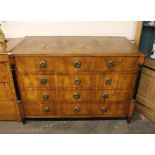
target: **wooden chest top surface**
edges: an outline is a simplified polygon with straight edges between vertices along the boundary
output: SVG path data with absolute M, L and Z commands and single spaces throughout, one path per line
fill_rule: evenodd
M 15 55 L 33 55 L 40 54 L 62 56 L 71 56 L 78 55 L 85 56 L 83 55 L 97 56 L 115 55 L 118 56 L 124 55 L 122 56 L 128 55 L 132 56 L 131 55 L 135 56 L 137 55 L 141 55 L 141 54 L 134 44 L 133 44 L 128 40 L 124 37 L 105 37 L 97 36 L 99 37 L 93 36 L 79 36 L 71 37 L 73 36 L 68 36 L 62 37 L 64 36 L 58 37 L 44 36 L 33 36 L 31 37 L 25 37 L 25 39 L 20 43 L 17 46 L 13 51 L 14 56 Z

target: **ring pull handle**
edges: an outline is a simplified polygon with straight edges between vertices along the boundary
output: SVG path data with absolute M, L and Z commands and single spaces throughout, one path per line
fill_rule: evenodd
M 80 61 L 74 61 L 73 66 L 76 68 L 80 68 L 81 66 L 81 65 Z
M 44 100 L 48 100 L 49 96 L 46 92 L 45 94 L 42 95 L 43 99 Z
M 46 62 L 42 60 L 41 62 L 40 60 L 40 65 L 39 63 L 40 69 L 44 69 L 47 68 L 47 63 Z
M 47 79 L 41 79 L 40 82 L 42 84 L 47 84 Z
M 49 112 L 49 108 L 48 107 L 44 107 L 43 111 L 45 112 Z
M 80 98 L 80 94 L 81 93 L 77 92 L 73 94 L 73 99 L 77 100 L 78 99 Z
M 77 113 L 80 112 L 80 108 L 79 107 L 75 107 L 74 106 L 73 111 Z
M 108 85 L 110 85 L 112 81 L 112 79 L 110 78 L 106 78 L 105 80 L 105 84 Z
M 115 61 L 110 60 L 107 62 L 107 66 L 109 69 L 113 69 L 113 68 L 115 65 Z
M 101 112 L 103 113 L 107 112 L 107 108 L 105 107 L 101 107 Z
M 81 82 L 81 80 L 79 79 L 75 79 L 74 82 L 74 84 L 79 85 Z
M 106 92 L 104 92 L 102 96 L 103 96 L 104 99 L 109 98 L 109 94 Z

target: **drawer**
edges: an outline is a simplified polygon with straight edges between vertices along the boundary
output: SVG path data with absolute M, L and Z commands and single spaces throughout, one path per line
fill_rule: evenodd
M 42 102 L 38 100 L 33 100 L 35 101 L 31 100 L 32 101 L 28 100 L 30 101 L 24 101 L 23 108 L 24 106 L 24 112 L 26 117 L 29 116 L 43 116 L 54 115 L 55 113 L 55 109 L 56 109 L 55 107 L 55 103 L 51 101 L 47 103 L 46 101 L 46 103 L 42 103 Z
M 102 103 L 96 103 L 98 104 L 92 103 L 92 115 L 114 115 L 112 116 L 119 115 L 126 115 L 127 117 L 129 108 L 129 102 L 127 101 L 117 101 L 119 102 L 113 101 L 108 101 L 110 102 Z
M 10 119 L 8 120 L 16 119 L 17 115 L 16 108 L 15 107 L 15 103 L 11 101 L 1 101 L 0 99 L 0 120 L 5 120 Z
M 103 74 L 90 74 L 70 75 L 18 75 L 18 77 L 20 84 L 21 88 L 50 88 L 55 89 L 55 88 L 59 89 L 68 88 L 90 89 L 133 89 L 136 79 L 136 74 L 126 73 L 120 73 L 116 74 L 112 73 L 107 73 Z
M 11 98 L 10 88 L 8 83 L 0 83 L 0 100 L 10 100 Z
M 63 115 L 72 115 L 76 116 L 89 115 L 95 116 L 94 115 L 102 116 L 100 115 L 111 116 L 127 116 L 129 108 L 129 102 L 125 101 L 121 102 L 112 101 L 104 103 L 94 102 L 77 102 L 79 103 L 69 102 L 67 103 L 65 102 L 57 104 L 54 103 L 46 104 L 35 103 L 30 101 L 25 101 L 24 104 L 24 109 L 26 117 L 33 116 L 38 116 Z
M 54 73 L 65 74 L 69 73 L 74 74 L 81 72 L 94 72 L 113 71 L 137 71 L 138 63 L 138 57 L 89 57 L 91 56 L 85 57 L 58 57 L 50 56 L 52 57 L 42 56 L 33 56 L 25 57 L 20 56 L 15 58 L 18 73 L 22 74 L 22 73 L 26 74 L 37 73 Z
M 57 91 L 51 90 L 40 90 L 28 89 L 24 89 L 26 90 L 22 90 L 21 93 L 23 100 L 28 101 L 30 101 L 35 103 L 39 102 L 43 103 L 47 103 L 51 101 L 56 102 L 54 103 L 69 102 L 101 102 L 103 103 L 109 101 L 121 101 L 130 100 L 132 96 L 132 91 L 124 90 L 61 90 Z
M 7 63 L 3 62 L 0 62 L 0 82 L 8 82 L 7 71 Z

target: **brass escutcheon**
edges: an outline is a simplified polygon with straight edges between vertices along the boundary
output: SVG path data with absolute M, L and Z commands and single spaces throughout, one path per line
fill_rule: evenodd
M 42 62 L 41 60 L 39 65 L 41 69 L 45 69 L 47 67 L 47 63 L 46 62 L 42 60 Z
M 47 79 L 41 79 L 40 82 L 42 84 L 46 84 L 47 83 Z
M 73 111 L 77 113 L 78 112 L 80 112 L 80 108 L 79 107 L 75 107 L 74 106 Z
M 73 66 L 76 68 L 80 68 L 81 66 L 81 65 L 80 61 L 74 61 Z
M 115 65 L 115 61 L 110 60 L 107 62 L 107 66 L 109 69 L 113 69 L 113 68 Z
M 79 85 L 81 82 L 81 80 L 79 79 L 75 79 L 74 82 L 74 84 Z
M 101 110 L 101 112 L 105 113 L 106 111 L 107 113 L 107 108 L 106 107 L 102 107 Z
M 49 108 L 48 107 L 44 107 L 43 111 L 45 112 L 49 112 Z
M 78 99 L 80 98 L 80 94 L 81 93 L 77 92 L 73 94 L 73 99 L 77 100 Z

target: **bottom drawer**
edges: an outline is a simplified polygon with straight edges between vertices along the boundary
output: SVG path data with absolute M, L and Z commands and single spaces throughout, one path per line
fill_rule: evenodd
M 13 101 L 0 101 L 0 120 L 16 120 L 17 118 L 17 114 L 15 104 Z
M 67 116 L 87 116 L 87 115 L 91 116 L 95 116 L 100 115 L 98 116 L 115 115 L 113 116 L 120 115 L 125 115 L 125 117 L 128 113 L 129 106 L 129 102 L 125 101 L 117 102 L 116 101 L 110 102 L 101 103 L 89 102 L 69 102 L 56 103 L 52 102 L 44 103 L 36 103 L 28 101 L 25 101 L 24 106 L 25 113 L 26 117 L 33 116 L 48 116 L 53 115 L 58 116 L 56 115 Z

